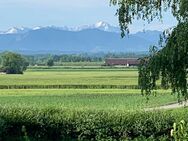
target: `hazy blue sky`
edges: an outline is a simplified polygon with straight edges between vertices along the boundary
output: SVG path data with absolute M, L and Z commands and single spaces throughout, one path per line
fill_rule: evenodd
M 50 25 L 61 26 L 76 26 L 96 23 L 98 21 L 105 21 L 113 25 L 118 25 L 117 17 L 115 17 L 116 7 L 109 7 L 109 0 L 0 0 L 0 30 L 6 30 L 11 27 L 19 27 L 23 26 L 25 27 L 46 26 Z M 144 26 L 144 22 L 135 22 L 131 27 L 132 31 L 137 31 L 145 29 L 150 29 L 154 30 L 154 29 L 158 30 L 170 27 L 176 24 L 176 22 L 168 12 L 165 16 L 163 23 L 155 22 L 149 25 Z

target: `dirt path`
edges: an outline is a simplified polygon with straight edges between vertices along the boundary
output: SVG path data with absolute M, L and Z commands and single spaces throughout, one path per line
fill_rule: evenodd
M 186 101 L 182 102 L 180 105 L 180 103 L 176 103 L 162 106 L 153 108 L 145 108 L 145 111 L 149 111 L 158 110 L 162 110 L 165 109 L 163 110 L 167 109 L 166 110 L 170 109 L 174 109 L 183 107 L 187 107 L 188 105 L 188 101 L 184 102 Z

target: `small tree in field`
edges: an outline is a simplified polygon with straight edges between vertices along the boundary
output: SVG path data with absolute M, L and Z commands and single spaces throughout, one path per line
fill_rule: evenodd
M 50 67 L 54 66 L 54 62 L 53 59 L 49 59 L 47 62 L 47 66 Z
M 23 74 L 23 72 L 27 69 L 28 63 L 20 54 L 18 54 L 10 52 L 7 52 L 3 54 L 2 57 L 2 69 L 5 73 L 10 74 Z

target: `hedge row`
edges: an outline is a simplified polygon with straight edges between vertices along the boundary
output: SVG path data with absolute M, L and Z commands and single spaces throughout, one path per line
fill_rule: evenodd
M 139 86 L 137 85 L 74 85 L 70 84 L 72 85 L 0 85 L 0 89 L 139 89 Z M 159 86 L 158 88 L 160 88 Z
M 187 119 L 188 115 L 187 109 L 183 114 L 179 114 L 172 112 L 168 111 L 160 112 L 136 112 L 132 113 L 116 111 L 75 111 L 59 109 L 54 109 L 50 108 L 46 109 L 20 108 L 14 108 L 2 107 L 0 110 L 0 136 L 2 140 L 10 136 L 22 136 L 22 130 L 23 126 L 24 126 L 29 137 L 37 138 L 37 140 L 42 139 L 47 139 L 55 141 L 64 140 L 68 138 L 72 139 L 81 140 L 123 140 L 127 139 L 132 140 L 140 138 L 140 140 L 145 140 L 149 138 L 158 140 L 161 138 L 168 140 L 173 140 L 170 136 L 170 131 L 172 128 L 173 123 L 182 118 Z

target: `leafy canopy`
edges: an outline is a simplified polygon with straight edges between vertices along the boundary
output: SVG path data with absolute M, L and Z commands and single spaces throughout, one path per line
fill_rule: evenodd
M 122 37 L 124 37 L 126 33 L 129 33 L 129 29 L 128 26 L 132 23 L 134 19 L 140 19 L 148 21 L 149 23 L 156 19 L 162 19 L 162 12 L 164 11 L 171 10 L 174 17 L 176 17 L 178 24 L 176 28 L 174 28 L 172 32 L 168 34 L 164 32 L 164 36 L 161 39 L 161 45 L 162 49 L 158 50 L 157 46 L 150 49 L 150 55 L 146 57 L 141 59 L 139 69 L 139 84 L 144 95 L 150 95 L 153 90 L 157 89 L 156 81 L 161 78 L 161 85 L 164 89 L 169 87 L 172 89 L 172 93 L 178 94 L 179 101 L 182 95 L 187 101 L 188 97 L 187 86 L 188 62 L 188 0 L 111 0 L 111 4 L 120 6 L 117 11 L 117 15 L 119 18 L 119 22 L 122 32 Z
M 49 59 L 47 62 L 47 66 L 50 67 L 54 66 L 54 60 L 53 59 Z
M 23 74 L 23 70 L 24 72 L 27 68 L 28 64 L 26 60 L 20 55 L 15 53 L 9 52 L 5 52 L 7 53 L 3 53 L 2 58 L 2 70 L 8 74 Z
M 148 21 L 149 23 L 153 21 L 155 19 L 162 19 L 162 12 L 164 12 L 168 10 L 171 10 L 173 15 L 176 17 L 179 22 L 182 22 L 188 20 L 188 1 L 186 0 L 110 0 L 110 3 L 113 5 L 118 5 L 117 13 L 116 13 L 119 19 L 119 24 L 122 31 L 122 37 L 125 36 L 126 33 L 129 33 L 129 29 L 128 26 L 134 22 L 132 21 L 136 19 L 138 20 L 142 19 L 140 20 Z
M 188 96 L 187 89 L 187 84 L 188 62 L 188 39 L 187 41 L 188 35 L 188 24 L 187 22 L 183 22 L 178 25 L 173 31 L 170 36 L 169 38 L 168 36 L 167 42 L 164 47 L 160 50 L 158 50 L 154 47 L 150 52 L 151 52 L 150 56 L 141 59 L 141 63 L 139 69 L 139 86 L 140 84 L 142 90 L 142 94 L 146 94 L 147 95 L 151 94 L 151 90 L 156 89 L 156 81 L 159 80 L 159 79 L 161 75 L 161 85 L 164 89 L 169 87 L 169 84 L 172 89 L 172 92 L 178 94 L 179 101 L 181 94 L 187 100 Z

